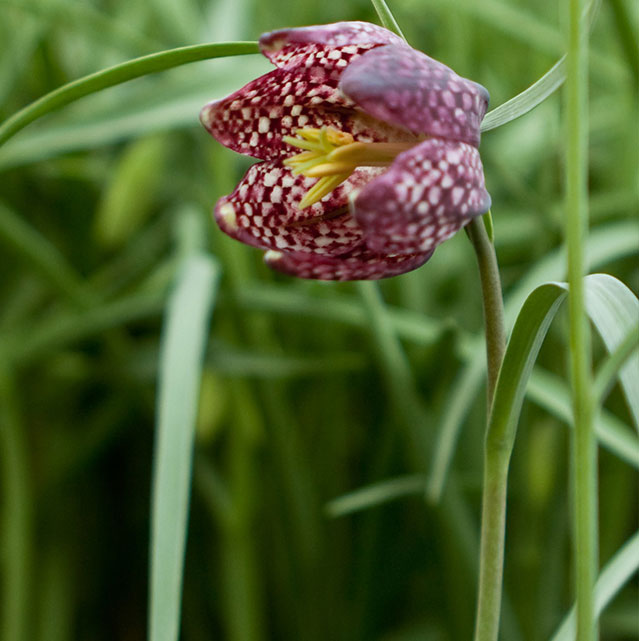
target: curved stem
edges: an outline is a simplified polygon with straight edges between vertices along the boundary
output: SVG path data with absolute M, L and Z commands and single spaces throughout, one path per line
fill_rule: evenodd
M 125 62 L 89 75 L 62 86 L 23 108 L 0 125 L 0 146 L 19 131 L 38 118 L 92 93 L 142 76 L 161 71 L 192 62 L 219 57 L 260 53 L 256 42 L 231 42 L 223 43 L 204 44 L 182 47 L 148 55 Z
M 467 225 L 466 229 L 476 254 L 481 283 L 485 325 L 487 361 L 487 380 L 488 414 L 490 414 L 497 379 L 505 351 L 506 339 L 504 324 L 504 312 L 500 276 L 494 246 L 482 219 L 475 218 Z M 490 213 L 486 214 L 488 224 L 491 224 Z
M 480 555 L 480 569 L 475 641 L 496 641 L 498 635 L 502 594 L 502 585 L 506 512 L 507 477 L 511 446 L 504 448 L 487 439 L 485 454 Z M 481 283 L 485 325 L 487 362 L 487 401 L 489 418 L 492 408 L 495 389 L 505 351 L 506 341 L 502 292 L 498 266 L 492 238 L 492 222 L 488 213 L 485 220 L 475 218 L 466 228 L 476 254 Z

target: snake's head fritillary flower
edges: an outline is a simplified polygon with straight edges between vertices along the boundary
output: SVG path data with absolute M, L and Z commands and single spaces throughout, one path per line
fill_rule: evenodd
M 221 143 L 238 152 L 262 160 L 251 167 L 234 192 L 218 201 L 214 217 L 223 231 L 242 242 L 267 250 L 265 260 L 271 267 L 299 277 L 332 280 L 377 279 L 407 272 L 423 264 L 433 254 L 435 247 L 490 207 L 478 150 L 480 125 L 489 101 L 485 88 L 454 73 L 450 68 L 413 49 L 389 30 L 360 21 L 275 31 L 261 36 L 260 49 L 278 67 L 222 100 L 209 103 L 201 112 L 202 125 Z

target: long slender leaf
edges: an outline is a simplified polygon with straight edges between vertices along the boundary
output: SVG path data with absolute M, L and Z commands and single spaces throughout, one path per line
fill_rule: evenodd
M 597 372 L 594 384 L 595 394 L 596 398 L 602 403 L 606 394 L 613 385 L 615 380 L 618 376 L 620 370 L 639 348 L 639 327 L 635 327 L 630 330 L 626 336 L 609 355 L 600 366 Z
M 374 507 L 401 497 L 423 493 L 425 478 L 421 475 L 413 475 L 390 479 L 361 488 L 333 499 L 326 504 L 325 511 L 331 517 L 339 517 Z
M 389 8 L 385 0 L 371 0 L 372 4 L 376 11 L 384 27 L 396 33 L 405 39 L 404 35 L 401 30 L 397 22 Z
M 495 391 L 495 396 L 487 433 L 487 443 L 511 450 L 527 384 L 540 348 L 551 322 L 566 294 L 565 286 L 558 283 L 548 283 L 534 290 L 523 305 L 509 340 Z
M 433 453 L 431 472 L 428 483 L 430 499 L 436 502 L 440 500 L 455 447 L 464 420 L 471 406 L 473 399 L 480 389 L 484 374 L 483 361 L 483 344 L 478 342 L 462 353 L 467 361 L 463 372 L 449 391 L 445 412 L 440 422 L 436 446 Z M 618 257 L 635 253 L 639 244 L 639 227 L 633 223 L 624 223 L 616 226 L 604 227 L 599 230 L 593 230 L 588 240 L 587 253 L 590 269 L 595 268 Z M 545 281 L 562 278 L 565 270 L 565 261 L 563 249 L 551 253 L 532 269 L 528 273 L 505 298 L 505 313 L 507 326 L 512 326 L 519 311 L 529 293 Z
M 242 59 L 242 65 L 235 58 L 227 58 L 211 68 L 182 69 L 178 76 L 119 86 L 110 91 L 88 97 L 71 108 L 51 115 L 45 125 L 27 129 L 0 148 L 0 171 L 74 151 L 90 149 L 155 132 L 198 126 L 197 114 L 203 105 L 210 100 L 235 90 L 240 84 L 264 72 L 268 65 L 262 57 L 255 56 Z
M 609 352 L 613 352 L 624 340 L 630 331 L 636 329 L 639 317 L 639 301 L 628 287 L 616 278 L 606 274 L 593 274 L 586 278 L 585 293 L 587 312 L 602 338 Z M 639 430 L 639 353 L 630 356 L 619 372 L 619 378 L 637 429 Z
M 139 77 L 196 61 L 213 58 L 258 53 L 257 43 L 251 42 L 236 42 L 234 43 L 218 43 L 189 46 L 140 57 L 95 73 L 67 84 L 53 91 L 27 106 L 0 125 L 0 146 L 23 128 L 38 118 L 73 102 L 85 96 Z
M 563 56 L 551 69 L 532 85 L 519 94 L 487 113 L 481 125 L 482 132 L 497 128 L 527 113 L 540 104 L 560 87 L 565 80 L 565 56 Z
M 185 261 L 167 308 L 167 316 L 162 341 L 158 398 L 158 411 L 153 489 L 151 548 L 150 622 L 149 629 L 149 641 L 177 641 L 179 632 L 181 592 L 192 462 L 192 451 L 201 367 L 208 330 L 208 321 L 212 308 L 219 274 L 217 266 L 210 257 L 197 253 Z
M 616 595 L 639 568 L 639 533 L 636 533 L 623 545 L 606 565 L 602 571 L 596 583 L 595 590 L 595 611 L 598 617 Z M 562 623 L 556 633 L 551 637 L 551 641 L 575 641 L 576 635 L 576 612 L 574 607 Z

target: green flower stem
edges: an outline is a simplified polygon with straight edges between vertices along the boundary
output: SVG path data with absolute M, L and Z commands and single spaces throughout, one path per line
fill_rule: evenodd
M 480 554 L 480 564 L 475 641 L 497 641 L 499 633 L 502 593 L 505 540 L 507 486 L 510 452 L 489 447 L 487 441 L 484 462 L 484 470 Z
M 574 419 L 573 447 L 574 537 L 577 631 L 578 641 L 595 641 L 598 636 L 594 605 L 594 588 L 597 570 L 598 545 L 597 534 L 597 462 L 596 439 L 593 427 L 593 409 L 590 330 L 585 313 L 583 278 L 585 273 L 584 242 L 587 236 L 588 218 L 587 176 L 588 170 L 588 45 L 583 17 L 583 0 L 570 0 L 569 6 L 567 74 L 564 119 L 566 135 L 566 201 L 565 232 L 568 260 L 570 346 L 570 362 Z
M 487 361 L 487 382 L 488 414 L 490 414 L 497 378 L 503 360 L 506 342 L 505 334 L 503 301 L 499 271 L 494 247 L 487 228 L 492 232 L 492 222 L 489 212 L 486 216 L 486 221 L 476 218 L 467 225 L 466 229 L 476 254 L 480 276 L 482 292 L 485 323 Z
M 503 439 L 491 439 L 487 433 L 485 448 L 484 475 L 480 556 L 480 572 L 478 592 L 478 604 L 475 637 L 476 641 L 496 641 L 498 636 L 502 595 L 502 586 L 508 469 L 512 444 Z M 473 219 L 466 229 L 476 254 L 482 290 L 485 325 L 487 361 L 487 394 L 488 416 L 491 412 L 497 380 L 504 356 L 506 341 L 505 335 L 503 302 L 500 278 L 492 237 L 492 222 L 488 213 L 485 221 L 477 218 Z
M 256 42 L 230 42 L 224 43 L 201 44 L 183 47 L 148 55 L 125 62 L 89 75 L 67 84 L 49 93 L 23 108 L 0 125 L 0 146 L 23 128 L 40 117 L 69 104 L 85 96 L 136 78 L 189 63 L 212 58 L 260 53 Z

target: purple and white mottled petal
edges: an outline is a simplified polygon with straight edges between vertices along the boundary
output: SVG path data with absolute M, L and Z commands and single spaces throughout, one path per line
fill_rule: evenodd
M 268 266 L 285 274 L 301 278 L 332 281 L 375 280 L 402 274 L 420 267 L 429 259 L 433 252 L 418 253 L 410 255 L 401 255 L 391 256 L 374 253 L 361 245 L 345 255 L 332 257 L 310 254 L 270 251 L 265 254 L 264 260 Z
M 203 125 L 220 143 L 239 153 L 264 160 L 293 155 L 299 151 L 283 142 L 282 136 L 294 136 L 297 128 L 330 126 L 352 134 L 362 142 L 397 140 L 406 140 L 413 136 L 401 129 L 378 121 L 371 117 L 352 108 L 336 89 L 338 78 L 330 78 L 330 72 L 323 76 L 322 67 L 318 69 L 285 71 L 278 69 L 258 78 L 224 99 L 209 103 L 201 111 L 200 118 Z
M 311 45 L 322 45 L 328 49 L 345 46 L 351 48 L 348 52 L 354 54 L 376 46 L 404 42 L 399 36 L 379 26 L 364 22 L 352 21 L 297 28 L 282 29 L 263 34 L 259 41 L 260 48 L 263 54 L 279 67 L 288 68 L 297 66 L 300 62 L 304 62 L 308 52 L 313 50 Z
M 379 120 L 399 125 L 414 133 L 463 142 L 478 146 L 480 138 L 480 124 L 487 109 L 489 97 L 488 92 L 481 85 L 461 77 L 445 65 L 404 44 L 396 44 L 373 49 L 352 62 L 342 75 L 339 86 L 344 95 L 351 99 L 362 109 Z
M 362 242 L 363 232 L 348 211 L 347 201 L 349 192 L 364 185 L 380 173 L 381 169 L 358 169 L 348 180 L 318 202 L 302 210 L 298 209 L 299 202 L 316 180 L 301 175 L 293 176 L 288 168 L 278 163 L 265 162 L 253 165 L 233 193 L 219 200 L 215 209 L 216 221 L 222 230 L 230 236 L 247 244 L 265 249 L 274 249 L 298 252 L 312 252 L 323 255 L 343 254 Z
M 357 195 L 351 204 L 355 218 L 364 230 L 367 246 L 373 251 L 395 254 L 407 254 L 432 250 L 455 233 L 475 216 L 485 213 L 490 208 L 491 200 L 485 188 L 483 170 L 479 154 L 476 148 L 468 144 L 434 139 L 429 139 L 398 156 L 387 172 L 367 184 Z

